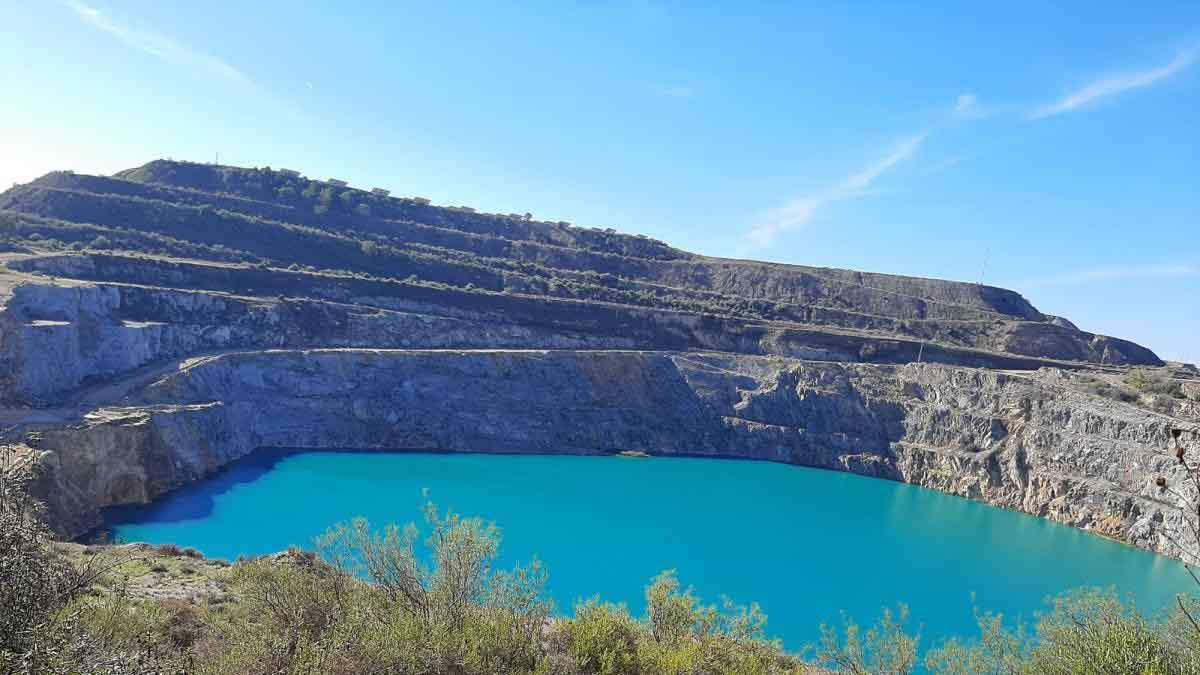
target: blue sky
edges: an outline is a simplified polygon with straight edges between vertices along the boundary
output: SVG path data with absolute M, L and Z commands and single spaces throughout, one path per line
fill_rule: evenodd
M 291 168 L 454 204 L 647 234 L 700 253 L 978 281 L 1015 288 L 1046 312 L 1066 315 L 1085 329 L 1135 339 L 1169 358 L 1200 361 L 1200 3 L 996 3 L 991 7 L 927 3 L 845 4 L 594 2 L 366 4 L 298 3 L 129 3 L 104 0 L 28 3 L 5 0 L 0 77 L 0 184 L 27 180 L 55 168 L 107 173 L 160 157 Z

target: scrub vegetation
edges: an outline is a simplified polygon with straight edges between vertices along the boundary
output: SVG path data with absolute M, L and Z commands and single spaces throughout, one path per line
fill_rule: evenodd
M 1200 599 L 1181 596 L 1176 611 L 1149 618 L 1111 591 L 1077 591 L 1055 599 L 1033 625 L 1014 625 L 995 613 L 978 612 L 979 637 L 945 641 L 922 654 L 919 629 L 912 626 L 905 607 L 884 611 L 877 624 L 864 628 L 845 618 L 839 627 L 822 626 L 819 643 L 793 655 L 768 636 L 766 617 L 756 605 L 706 604 L 671 571 L 662 572 L 645 587 L 646 611 L 637 617 L 627 607 L 595 598 L 580 601 L 568 612 L 559 612 L 548 599 L 546 570 L 537 560 L 505 570 L 495 568 L 501 538 L 496 525 L 425 506 L 423 523 L 374 529 L 362 518 L 333 528 L 317 541 L 313 552 L 298 550 L 230 563 L 205 559 L 196 551 L 172 545 L 86 546 L 54 542 L 39 520 L 39 506 L 24 491 L 34 477 L 27 463 L 11 453 L 2 458 L 0 496 L 0 673 L 290 673 L 317 674 L 404 673 L 682 674 L 721 673 L 909 673 L 920 666 L 937 673 L 1200 673 L 1200 628 L 1193 623 Z

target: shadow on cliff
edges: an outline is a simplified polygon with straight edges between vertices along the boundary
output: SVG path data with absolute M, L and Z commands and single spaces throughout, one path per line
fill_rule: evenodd
M 216 498 L 228 492 L 238 485 L 252 483 L 273 470 L 284 459 L 305 451 L 298 449 L 259 448 L 248 455 L 227 465 L 205 479 L 185 486 L 164 495 L 147 504 L 128 504 L 109 507 L 102 510 L 104 524 L 79 538 L 80 543 L 126 543 L 119 540 L 114 541 L 111 535 L 114 527 L 129 523 L 174 523 L 205 518 L 211 515 L 214 509 Z

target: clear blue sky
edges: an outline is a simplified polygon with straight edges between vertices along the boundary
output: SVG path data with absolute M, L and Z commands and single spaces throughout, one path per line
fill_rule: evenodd
M 29 3 L 4 0 L 0 47 L 0 184 L 26 180 L 56 168 L 108 173 L 159 157 L 290 168 L 453 204 L 643 233 L 700 253 L 970 280 L 1016 288 L 1045 311 L 1067 316 L 1086 329 L 1136 339 L 1167 357 L 1200 361 L 1200 3 L 1003 3 L 965 8 L 963 3 L 803 4 L 607 2 L 352 4 L 316 3 L 130 3 L 105 0 Z

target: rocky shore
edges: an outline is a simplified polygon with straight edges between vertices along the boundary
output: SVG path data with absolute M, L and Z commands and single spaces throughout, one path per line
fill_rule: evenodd
M 96 524 L 102 506 L 147 500 L 203 476 L 259 447 L 543 453 L 610 453 L 639 450 L 654 455 L 701 455 L 761 459 L 899 480 L 1045 517 L 1167 555 L 1183 555 L 1171 540 L 1185 541 L 1181 514 L 1153 483 L 1161 475 L 1180 488 L 1185 478 L 1173 454 L 1172 428 L 1185 430 L 1183 445 L 1200 453 L 1200 426 L 1078 391 L 1063 370 L 1011 373 L 930 364 L 886 365 L 850 364 L 704 352 L 375 350 L 332 349 L 238 352 L 186 360 L 126 396 L 125 405 L 93 409 L 74 422 L 35 433 L 26 441 L 49 469 L 39 488 L 63 534 L 78 535 Z

